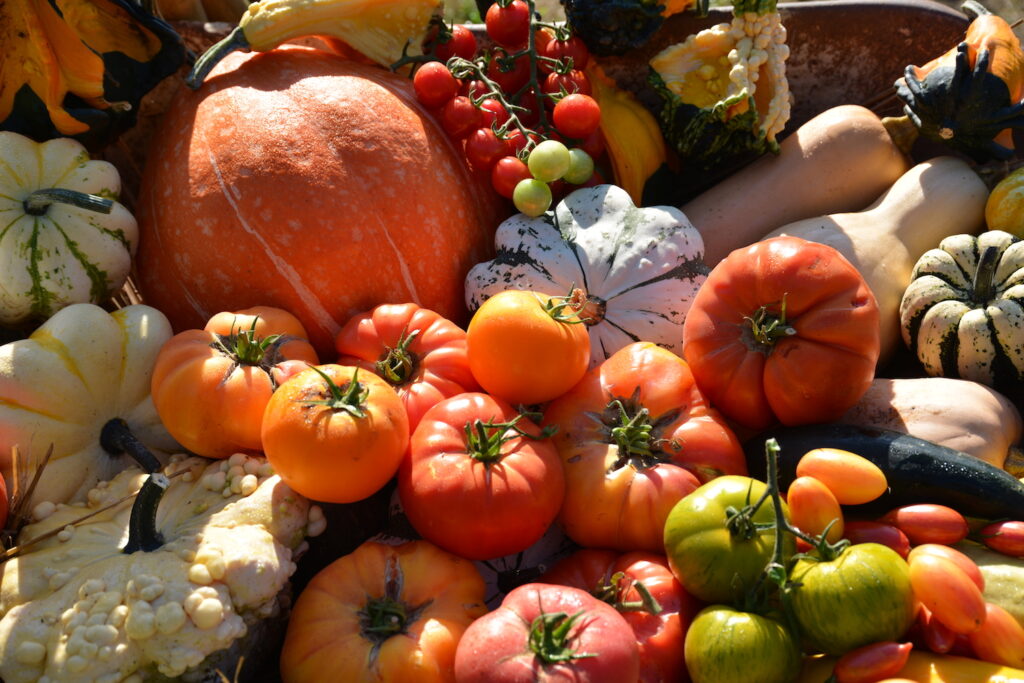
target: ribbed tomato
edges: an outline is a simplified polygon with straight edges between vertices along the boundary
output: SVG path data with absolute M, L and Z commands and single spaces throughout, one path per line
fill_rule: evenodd
M 552 402 L 545 411 L 544 424 L 559 428 L 552 437 L 565 467 L 567 491 L 560 518 L 568 536 L 583 546 L 624 550 L 663 551 L 662 527 L 673 505 L 703 482 L 719 474 L 745 474 L 746 466 L 737 437 L 699 391 L 686 362 L 670 351 L 648 342 L 637 342 L 624 347 L 588 373 L 569 392 Z
M 712 605 L 701 611 L 694 620 L 686 634 L 684 654 L 685 662 L 691 678 L 698 683 L 724 682 L 735 683 L 786 683 L 797 679 L 801 664 L 800 650 L 792 633 L 779 621 L 765 616 L 720 605 Z
M 401 304 L 384 304 L 352 318 L 342 327 L 335 340 L 339 364 L 362 367 L 376 374 L 393 386 L 401 398 L 409 418 L 410 430 L 414 429 L 429 408 L 442 400 L 461 393 L 478 390 L 479 386 L 470 371 L 466 354 L 466 332 L 439 314 L 413 303 Z
M 907 563 L 891 548 L 879 544 L 864 543 L 845 547 L 834 560 L 812 555 L 798 560 L 790 573 L 790 579 L 796 586 L 792 593 L 791 605 L 803 635 L 812 646 L 827 654 L 840 655 L 869 643 L 901 639 L 915 618 L 915 603 Z
M 696 296 L 683 327 L 683 351 L 702 390 L 720 411 L 742 425 L 761 430 L 778 421 L 791 426 L 837 419 L 860 399 L 872 382 L 880 349 L 879 310 L 874 296 L 860 273 L 834 247 L 785 236 L 765 240 L 731 253 L 714 268 Z

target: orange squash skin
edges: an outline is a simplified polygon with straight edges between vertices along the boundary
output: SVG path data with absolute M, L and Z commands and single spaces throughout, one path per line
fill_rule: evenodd
M 311 48 L 291 46 L 264 53 L 235 53 L 224 59 L 198 91 L 180 90 L 155 136 L 140 188 L 139 286 L 147 302 L 165 312 L 176 330 L 200 327 L 213 313 L 261 304 L 288 309 L 301 320 L 320 356 L 331 355 L 334 336 L 350 316 L 385 302 L 413 301 L 456 322 L 466 319 L 462 291 L 465 274 L 473 264 L 491 258 L 493 231 L 507 209 L 462 160 L 461 153 L 415 99 L 410 80 L 382 69 Z

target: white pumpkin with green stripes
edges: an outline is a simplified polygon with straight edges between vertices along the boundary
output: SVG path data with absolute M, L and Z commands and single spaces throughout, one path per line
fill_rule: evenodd
M 91 160 L 83 145 L 67 137 L 39 143 L 11 131 L 0 132 L 0 324 L 8 325 L 43 320 L 70 303 L 101 303 L 124 284 L 130 269 L 138 234 L 137 223 L 129 211 L 117 201 L 121 184 L 117 169 L 107 161 Z
M 473 312 L 489 297 L 507 289 L 533 290 L 552 295 L 567 295 L 573 290 L 587 301 L 579 316 L 585 319 L 590 334 L 592 367 L 632 341 L 649 341 L 681 354 L 682 325 L 696 293 L 710 272 L 703 260 L 704 245 L 701 235 L 678 208 L 662 206 L 636 208 L 626 190 L 610 184 L 575 190 L 550 211 L 534 219 L 520 213 L 503 222 L 495 232 L 496 259 L 473 266 L 466 279 L 466 302 Z
M 917 262 L 901 303 L 901 326 L 904 340 L 920 361 L 928 375 L 963 378 L 1002 388 L 1017 385 L 1024 379 L 1024 242 L 1004 231 L 987 231 L 977 236 L 965 234 L 944 238 L 938 248 L 927 251 Z

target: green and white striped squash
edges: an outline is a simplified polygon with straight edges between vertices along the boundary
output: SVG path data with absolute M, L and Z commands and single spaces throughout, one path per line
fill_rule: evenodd
M 120 178 L 115 167 L 107 161 L 91 160 L 84 146 L 69 138 L 59 138 L 40 143 L 8 130 L 0 132 L 0 324 L 10 325 L 43 320 L 62 308 L 73 303 L 101 303 L 124 284 L 129 272 L 138 234 L 137 223 L 129 211 L 116 200 L 120 191 Z
M 466 299 L 469 310 L 474 311 L 489 297 L 507 289 L 533 290 L 552 295 L 567 295 L 576 287 L 586 298 L 586 304 L 580 315 L 588 326 L 591 343 L 591 368 L 621 348 L 636 341 L 650 341 L 682 355 L 682 323 L 709 270 L 703 260 L 704 245 L 701 235 L 678 208 L 663 206 L 637 208 L 626 191 L 616 185 L 602 185 L 573 191 L 553 209 L 534 219 L 520 213 L 504 221 L 496 230 L 496 259 L 475 265 L 466 277 Z
M 937 248 L 925 252 L 915 266 L 911 282 L 902 299 L 900 311 L 903 338 L 929 375 L 964 378 L 999 388 L 1019 386 L 1024 378 L 1024 242 L 1007 232 L 994 230 L 976 236 L 967 234 L 955 235 L 943 239 Z

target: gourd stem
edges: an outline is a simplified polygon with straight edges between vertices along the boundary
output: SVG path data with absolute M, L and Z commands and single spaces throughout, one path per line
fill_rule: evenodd
M 129 535 L 128 540 L 122 552 L 126 554 L 137 552 L 151 552 L 163 546 L 164 541 L 156 527 L 156 520 L 159 503 L 170 484 L 170 479 L 159 471 L 149 474 L 136 496 L 129 519 Z
M 990 15 L 991 11 L 980 3 L 973 0 L 967 0 L 961 4 L 961 9 L 969 18 L 973 19 L 982 16 Z
M 973 278 L 972 291 L 975 303 L 982 306 L 987 305 L 993 294 L 995 273 L 998 262 L 999 250 L 997 246 L 987 246 L 981 256 Z
M 24 213 L 35 216 L 40 216 L 45 214 L 51 204 L 61 203 L 104 214 L 110 214 L 114 204 L 113 200 L 95 195 L 64 188 L 44 188 L 33 191 L 23 202 Z
M 920 134 L 920 130 L 909 116 L 904 115 L 896 117 L 885 117 L 881 118 L 881 122 L 893 143 L 903 154 L 909 155 L 913 146 Z
M 185 85 L 194 90 L 200 87 L 209 73 L 222 59 L 232 52 L 237 51 L 249 51 L 250 45 L 241 26 L 237 26 L 230 34 L 204 52 L 196 61 L 191 71 L 185 79 Z
M 109 454 L 114 457 L 127 453 L 146 473 L 152 473 L 160 470 L 161 464 L 153 454 L 132 432 L 126 421 L 121 418 L 113 418 L 102 426 L 99 442 L 102 448 Z

